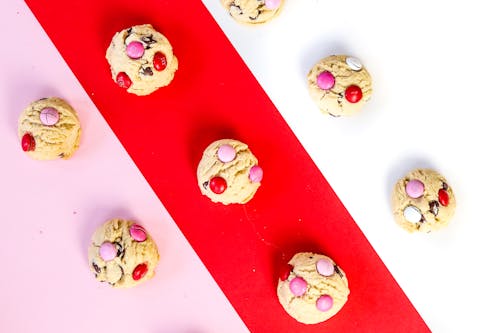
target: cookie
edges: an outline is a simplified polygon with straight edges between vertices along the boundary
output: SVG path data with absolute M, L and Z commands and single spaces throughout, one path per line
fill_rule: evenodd
M 445 178 L 436 171 L 429 169 L 417 169 L 410 172 L 396 183 L 392 195 L 392 210 L 397 223 L 402 227 L 409 232 L 429 232 L 437 230 L 447 225 L 454 214 L 456 206 L 455 196 L 452 189 Z
M 37 160 L 69 159 L 79 147 L 81 131 L 79 119 L 76 112 L 67 102 L 60 98 L 52 97 L 41 99 L 32 103 L 24 110 L 20 116 L 18 124 L 18 135 L 21 142 L 21 146 L 28 156 Z
M 298 253 L 289 261 L 288 265 L 280 274 L 277 290 L 277 295 L 280 303 L 288 314 L 299 322 L 306 324 L 315 324 L 328 320 L 337 313 L 344 305 L 347 301 L 350 291 L 348 287 L 348 281 L 344 272 L 332 259 L 324 255 L 307 252 Z
M 121 31 L 115 34 L 106 53 L 106 58 L 109 63 L 113 80 L 122 88 L 127 90 L 127 92 L 139 95 L 147 95 L 162 87 L 166 86 L 173 80 L 175 72 L 178 68 L 178 59 L 173 55 L 173 50 L 171 45 L 165 36 L 158 32 L 149 24 L 138 25 Z
M 92 237 L 92 241 L 88 251 L 88 260 L 91 271 L 95 274 L 96 279 L 102 282 L 106 282 L 114 287 L 121 288 L 133 287 L 150 279 L 154 276 L 154 270 L 159 260 L 159 256 L 156 244 L 143 227 L 133 222 L 122 219 L 112 219 L 97 229 Z
M 260 186 L 263 175 L 263 170 L 258 164 L 258 160 L 252 153 L 246 144 L 236 140 L 228 139 L 224 139 L 213 142 L 206 148 L 197 169 L 197 177 L 199 187 L 202 193 L 208 197 L 214 202 L 219 202 L 224 204 L 245 203 L 252 199 L 257 190 Z
M 372 81 L 370 75 L 359 59 L 350 56 L 342 55 L 332 55 L 321 60 L 315 64 L 308 74 L 307 79 L 310 96 L 322 112 L 335 116 L 350 116 L 360 111 L 365 103 L 369 100 L 372 94 Z
M 222 5 L 224 6 L 229 13 L 238 23 L 255 25 L 256 24 L 263 24 L 274 18 L 280 13 L 284 3 L 284 0 L 221 0 Z

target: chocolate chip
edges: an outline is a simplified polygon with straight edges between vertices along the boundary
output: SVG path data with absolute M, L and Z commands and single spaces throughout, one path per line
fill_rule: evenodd
M 448 190 L 448 184 L 444 182 L 442 183 L 442 187 L 445 191 Z
M 429 201 L 430 212 L 435 216 L 437 216 L 439 212 L 439 203 L 436 201 L 431 201 L 430 203 Z
M 124 271 L 122 267 L 120 265 L 119 267 L 121 271 L 121 275 L 119 279 L 115 282 L 114 283 L 108 282 L 109 284 L 113 286 L 122 279 L 124 275 Z
M 125 274 L 123 269 L 122 266 L 119 266 L 119 267 L 121 271 L 121 275 L 119 280 L 117 281 L 119 281 L 123 278 L 124 274 Z
M 233 5 L 230 6 L 230 12 L 232 12 L 234 8 L 235 9 L 239 12 L 236 14 L 240 15 L 244 12 L 240 9 L 242 8 L 238 6 L 233 4 Z
M 339 276 L 340 275 L 341 278 L 343 278 L 343 274 L 342 273 L 336 264 L 334 267 L 335 274 L 336 272 Z
M 141 68 L 140 74 L 147 76 L 152 76 L 153 74 L 152 68 L 150 67 L 144 67 L 146 68 Z
M 255 17 L 251 17 L 250 15 L 249 19 L 252 20 L 256 20 L 259 16 L 261 13 L 260 9 L 259 11 L 258 9 L 257 15 Z
M 207 181 L 202 184 L 202 186 L 205 188 L 203 189 L 207 189 L 209 182 Z
M 121 245 L 120 243 L 115 242 L 113 243 L 117 249 L 117 257 L 121 257 L 121 259 L 124 255 L 125 251 Z
M 93 262 L 92 265 L 94 269 L 97 273 L 101 273 L 101 270 L 99 266 Z
M 148 45 L 153 44 L 157 42 L 153 37 L 152 33 L 151 35 L 141 37 L 141 41 L 142 41 Z
M 337 103 L 340 105 L 338 106 L 342 106 L 342 103 L 344 96 L 342 92 L 340 92 L 339 94 L 338 92 Z
M 64 153 L 62 153 L 58 155 L 60 158 L 64 158 L 65 157 Z

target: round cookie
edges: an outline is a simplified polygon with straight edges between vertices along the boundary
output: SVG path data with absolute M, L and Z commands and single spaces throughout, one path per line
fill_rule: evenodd
M 175 56 L 171 45 L 165 36 L 158 32 L 149 24 L 138 25 L 121 31 L 115 34 L 106 53 L 106 58 L 110 65 L 113 80 L 122 88 L 126 89 L 130 93 L 138 95 L 147 95 L 162 87 L 167 86 L 173 79 L 175 73 L 178 68 L 178 62 Z
M 434 170 L 428 169 L 417 169 L 410 172 L 396 183 L 392 195 L 392 209 L 397 223 L 402 227 L 409 232 L 419 231 L 420 232 L 431 232 L 446 226 L 454 214 L 456 206 L 455 196 L 452 189 L 444 177 Z
M 92 237 L 92 242 L 88 250 L 88 257 L 89 265 L 97 280 L 103 282 L 107 282 L 114 287 L 126 288 L 131 287 L 151 279 L 154 275 L 154 270 L 159 260 L 159 256 L 156 244 L 148 234 L 143 227 L 133 222 L 122 219 L 112 219 L 97 229 Z
M 276 17 L 281 11 L 285 0 L 221 0 L 222 4 L 233 18 L 239 23 L 252 25 L 265 23 Z
M 258 164 L 258 160 L 252 153 L 246 144 L 236 140 L 228 139 L 224 139 L 213 142 L 206 148 L 197 169 L 197 177 L 199 187 L 202 193 L 208 197 L 214 202 L 219 202 L 225 204 L 239 203 L 242 204 L 248 202 L 254 195 L 260 186 L 263 175 L 263 170 Z
M 347 301 L 350 291 L 348 287 L 348 282 L 345 273 L 335 263 L 332 259 L 324 255 L 307 252 L 298 253 L 289 261 L 288 265 L 280 274 L 277 291 L 279 301 L 287 313 L 299 322 L 306 324 L 316 324 L 327 320 L 336 314 L 344 305 Z
M 60 98 L 53 97 L 49 98 L 43 98 L 32 103 L 24 110 L 20 116 L 18 124 L 18 136 L 21 142 L 21 147 L 31 158 L 39 160 L 51 160 L 59 158 L 69 159 L 79 147 L 81 131 L 79 119 L 76 112 L 67 102 Z
M 344 55 L 332 55 L 321 60 L 313 66 L 307 76 L 309 93 L 311 97 L 322 112 L 327 113 L 333 116 L 350 116 L 360 111 L 362 107 L 370 98 L 372 94 L 372 81 L 370 75 L 361 63 L 359 59 Z

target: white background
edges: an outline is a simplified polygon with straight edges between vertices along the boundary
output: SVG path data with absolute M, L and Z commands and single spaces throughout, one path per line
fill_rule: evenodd
M 217 0 L 203 1 L 314 160 L 421 315 L 433 332 L 500 332 L 498 316 L 500 293 L 498 267 L 500 221 L 497 215 L 500 164 L 497 157 L 500 133 L 498 129 L 500 60 L 497 35 L 500 31 L 499 13 L 494 1 L 423 1 L 413 2 L 377 1 L 288 0 L 280 16 L 269 24 L 255 27 L 239 25 L 231 19 Z M 394 182 L 415 167 L 431 167 L 442 173 L 455 191 L 458 205 L 455 217 L 448 228 L 431 234 L 408 234 L 394 223 L 390 209 L 390 193 Z M 360 58 L 373 77 L 374 94 L 362 113 L 350 118 L 334 118 L 320 113 L 309 98 L 305 77 L 315 62 L 329 54 L 348 54 Z

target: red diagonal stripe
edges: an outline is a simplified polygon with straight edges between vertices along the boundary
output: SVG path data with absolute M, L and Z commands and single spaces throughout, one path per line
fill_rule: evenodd
M 91 0 L 74 2 L 58 0 L 27 0 L 30 7 L 88 93 L 217 282 L 252 332 L 331 332 L 335 331 L 360 332 L 416 332 L 429 331 L 427 327 L 385 267 L 312 161 L 210 15 L 199 1 L 144 0 L 140 2 L 126 0 Z M 348 303 L 336 317 L 322 324 L 307 326 L 297 323 L 282 310 L 275 295 L 279 263 L 283 256 L 287 259 L 297 251 L 320 251 L 331 255 L 347 273 L 351 290 Z M 150 96 L 142 97 L 127 94 L 112 81 L 104 54 L 113 34 L 127 26 L 149 22 L 168 37 L 179 60 L 179 69 L 172 84 Z M 264 181 L 255 198 L 245 206 L 235 205 L 227 207 L 213 203 L 201 196 L 196 183 L 196 167 L 203 150 L 211 141 L 226 137 L 239 139 L 249 144 L 265 172 Z M 203 311 L 194 304 L 193 311 Z

